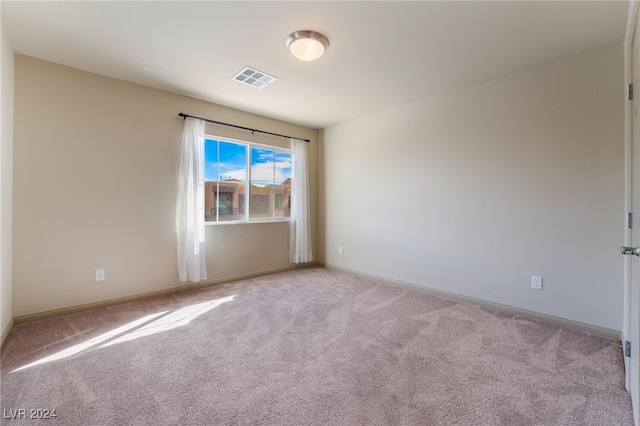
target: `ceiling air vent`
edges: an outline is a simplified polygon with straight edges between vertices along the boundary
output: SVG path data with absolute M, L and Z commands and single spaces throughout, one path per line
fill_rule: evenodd
M 260 89 L 275 81 L 277 78 L 260 71 L 253 69 L 249 67 L 245 67 L 245 68 L 235 75 L 232 79 L 238 82 Z

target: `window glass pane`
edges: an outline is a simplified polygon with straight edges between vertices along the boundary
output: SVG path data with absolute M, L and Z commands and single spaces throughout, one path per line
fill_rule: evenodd
M 251 181 L 252 185 L 272 185 L 274 182 L 274 172 L 275 152 L 269 150 L 254 148 L 252 148 L 251 159 Z
M 278 218 L 291 217 L 291 185 L 275 185 L 274 188 L 275 198 L 274 217 Z
M 237 181 L 246 183 L 247 179 L 247 172 L 246 168 L 247 156 L 247 147 L 244 145 L 228 142 L 220 142 L 220 156 L 219 173 L 220 181 Z
M 218 221 L 232 221 L 245 220 L 245 211 L 244 207 L 245 201 L 245 184 L 240 182 L 236 182 L 220 181 L 218 185 L 219 190 L 218 195 L 218 200 L 217 204 L 218 210 Z
M 245 199 L 247 175 L 247 145 L 208 139 L 205 142 L 205 197 L 205 221 L 230 221 L 245 220 Z
M 250 219 L 260 219 L 290 217 L 290 189 L 292 170 L 292 155 L 288 153 L 257 148 L 252 148 L 251 157 L 251 186 L 250 209 Z
M 270 150 L 251 148 L 251 181 L 249 213 L 250 219 L 265 219 L 273 217 L 272 187 L 274 180 L 274 170 L 275 152 Z
M 285 218 L 290 217 L 291 205 L 292 153 L 252 146 L 248 143 L 234 142 L 206 138 L 204 167 L 205 183 L 205 220 L 209 222 L 238 221 L 262 219 Z
M 209 139 L 205 139 L 205 151 L 204 158 L 205 156 L 204 173 L 205 181 L 217 181 L 217 170 L 218 158 L 217 141 Z
M 291 192 L 292 170 L 292 154 L 290 153 L 276 152 L 275 157 L 276 162 L 275 166 L 276 172 L 275 204 L 274 217 L 291 217 Z
M 246 216 L 244 207 L 245 201 L 245 190 L 247 179 L 247 146 L 245 145 L 221 141 L 219 144 L 219 152 L 220 160 L 219 164 L 218 203 L 218 221 L 232 221 L 245 220 Z
M 205 139 L 204 167 L 205 187 L 205 221 L 216 221 L 216 209 L 215 205 L 217 186 L 217 177 L 218 155 L 217 141 L 209 139 Z
M 276 173 L 276 184 L 285 185 L 290 185 L 291 183 L 290 179 L 292 178 L 292 153 L 276 152 L 275 157 L 276 165 L 275 163 Z

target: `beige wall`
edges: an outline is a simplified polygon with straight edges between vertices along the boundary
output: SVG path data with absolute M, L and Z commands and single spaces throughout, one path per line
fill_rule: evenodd
M 623 49 L 619 44 L 567 60 L 327 128 L 323 132 L 322 228 L 326 234 L 326 262 L 332 265 L 615 330 L 621 330 L 623 294 L 623 260 L 617 248 L 623 242 L 624 184 L 624 150 Z M 541 275 L 545 279 L 543 292 L 530 289 L 531 275 Z M 344 246 L 344 255 L 338 255 L 338 246 Z
M 0 135 L 1 139 L 0 156 L 0 188 L 1 192 L 0 199 L 0 333 L 3 339 L 8 332 L 12 317 L 12 188 L 13 166 L 12 162 L 13 152 L 14 72 L 14 53 L 10 42 L 3 27 L 1 29 L 0 39 L 1 49 L 1 55 L 0 59 L 1 73 Z
M 16 54 L 15 87 L 14 233 L 14 316 L 22 315 L 179 287 L 176 266 L 175 206 L 182 120 L 176 115 L 180 112 L 313 140 L 309 145 L 313 238 L 317 243 L 317 131 L 182 96 L 84 72 Z M 288 267 L 288 222 L 207 226 L 207 265 L 211 281 Z M 210 126 L 218 135 L 286 147 L 288 140 L 225 128 Z M 106 268 L 106 282 L 94 282 L 95 268 Z

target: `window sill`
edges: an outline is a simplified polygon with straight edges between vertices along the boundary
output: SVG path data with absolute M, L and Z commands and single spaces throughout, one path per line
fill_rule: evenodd
M 205 222 L 205 226 L 231 225 L 257 224 L 264 223 L 274 223 L 289 222 L 292 220 L 289 218 L 280 218 L 276 219 L 266 219 L 246 221 L 232 221 L 210 222 Z

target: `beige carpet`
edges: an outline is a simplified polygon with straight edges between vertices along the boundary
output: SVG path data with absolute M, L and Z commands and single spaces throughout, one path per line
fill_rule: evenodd
M 623 362 L 620 349 L 615 342 L 570 329 L 389 286 L 375 281 L 319 268 L 310 268 L 189 292 L 80 313 L 14 327 L 1 358 L 1 405 L 4 417 L 18 409 L 56 409 L 56 420 L 2 420 L 2 424 L 73 425 L 556 425 L 633 425 L 630 398 L 624 387 Z

